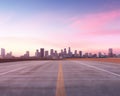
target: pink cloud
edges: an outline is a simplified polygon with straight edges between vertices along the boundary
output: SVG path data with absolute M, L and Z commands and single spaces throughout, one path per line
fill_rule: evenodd
M 74 36 L 78 37 L 76 36 L 81 36 L 82 34 L 83 37 L 86 36 L 84 37 L 89 36 L 111 36 L 115 35 L 113 36 L 117 35 L 116 36 L 120 35 L 120 29 L 116 30 L 100 30 L 88 32 L 84 32 L 82 33 L 78 32 L 74 34 Z
M 101 13 L 89 14 L 85 16 L 82 18 L 75 20 L 70 26 L 75 29 L 82 32 L 88 32 L 89 30 L 89 32 L 101 29 L 105 27 L 106 25 L 119 18 L 120 18 L 120 10 L 114 10 L 116 11 L 105 12 Z
M 100 35 L 98 36 L 103 35 L 120 35 L 120 30 L 105 30 L 103 31 L 92 32 L 88 32 L 88 35 Z

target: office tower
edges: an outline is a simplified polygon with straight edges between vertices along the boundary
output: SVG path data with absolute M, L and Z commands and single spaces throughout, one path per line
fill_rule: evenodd
M 38 57 L 40 56 L 39 50 L 37 49 L 35 53 L 35 56 Z
M 1 57 L 4 58 L 5 56 L 5 49 L 3 48 L 1 48 Z
M 45 51 L 45 57 L 48 57 L 49 55 L 48 51 Z
M 25 58 L 29 58 L 29 53 L 30 55 L 29 51 L 25 51 L 27 52 L 21 57 Z
M 44 48 L 41 48 L 40 51 L 40 57 L 43 58 L 44 56 Z
M 113 57 L 113 50 L 114 49 L 110 48 L 108 50 L 108 55 L 109 57 Z
M 63 49 L 61 49 L 61 54 L 63 54 Z
M 52 48 L 50 51 L 50 56 L 53 56 L 54 54 L 54 50 Z
M 68 57 L 72 57 L 72 54 L 70 46 L 68 49 Z
M 79 51 L 79 56 L 81 59 L 82 55 L 82 51 Z
M 64 55 L 68 54 L 67 53 L 66 48 L 64 48 Z
M 63 55 L 63 57 L 67 57 L 67 52 L 66 48 L 64 48 Z
M 55 49 L 55 55 L 57 58 L 58 54 L 57 51 Z
M 63 50 L 62 48 L 60 54 L 59 52 L 59 57 L 63 58 Z
M 71 48 L 69 46 L 68 50 L 68 54 L 72 53 L 71 52 Z
M 76 58 L 77 56 L 77 50 L 75 50 L 74 55 Z
M 29 51 L 26 51 L 26 57 L 29 57 Z

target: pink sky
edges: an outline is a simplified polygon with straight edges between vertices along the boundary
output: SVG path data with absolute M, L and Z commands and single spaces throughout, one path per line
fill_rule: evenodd
M 120 43 L 120 26 L 119 28 L 120 22 L 120 10 L 116 9 L 115 10 L 111 10 L 102 12 L 95 12 L 91 13 L 81 14 L 70 16 L 66 14 L 61 14 L 53 12 L 42 12 L 38 13 L 34 12 L 34 14 L 26 15 L 28 14 L 19 14 L 16 12 L 0 12 L 0 48 L 5 48 L 8 52 L 13 50 L 13 54 L 17 56 L 21 55 L 25 53 L 28 49 L 31 53 L 31 55 L 34 55 L 35 50 L 43 47 L 47 50 L 53 48 L 59 51 L 62 47 L 63 48 L 71 46 L 74 51 L 76 49 L 85 51 L 90 50 L 93 52 L 100 50 L 106 50 L 109 48 L 113 48 L 118 51 L 119 51 L 120 46 L 119 41 Z

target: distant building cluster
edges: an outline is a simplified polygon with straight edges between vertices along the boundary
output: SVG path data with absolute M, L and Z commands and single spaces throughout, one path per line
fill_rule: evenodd
M 33 56 L 34 58 L 39 59 L 56 59 L 71 58 L 100 58 L 115 57 L 120 57 L 120 55 L 117 55 L 113 53 L 113 49 L 111 48 L 108 49 L 108 53 L 107 54 L 100 52 L 97 53 L 99 54 L 87 53 L 89 52 L 84 53 L 81 51 L 76 50 L 73 52 L 72 53 L 70 46 L 68 49 L 64 48 L 63 50 L 62 48 L 60 52 L 57 52 L 57 50 L 51 49 L 49 50 L 51 51 L 46 50 L 43 48 L 37 49 L 35 52 L 35 56 Z M 0 58 L 13 58 L 12 53 L 13 52 L 6 53 L 5 49 L 3 48 L 1 48 L 1 53 Z M 30 53 L 29 51 L 26 51 L 24 55 L 21 56 L 21 58 L 31 58 Z
M 63 50 L 62 48 L 60 52 L 55 51 L 57 50 L 51 49 L 49 50 L 51 51 L 47 51 L 43 48 L 40 48 L 40 50 L 37 49 L 35 53 L 35 57 L 38 58 L 42 58 L 55 59 L 70 58 L 100 58 L 115 57 L 120 57 L 120 55 L 117 55 L 113 53 L 113 49 L 111 48 L 108 49 L 108 54 L 107 54 L 100 52 L 98 54 L 88 53 L 84 53 L 84 55 L 82 51 L 74 50 L 76 51 L 72 52 L 70 46 L 68 49 L 64 48 Z
M 6 50 L 3 48 L 1 48 L 1 53 L 0 58 L 9 58 L 7 59 L 12 58 L 13 58 L 12 53 L 13 52 L 6 53 Z
M 25 58 L 29 58 L 30 56 L 30 55 L 29 51 L 25 51 L 27 52 L 22 56 L 20 57 Z

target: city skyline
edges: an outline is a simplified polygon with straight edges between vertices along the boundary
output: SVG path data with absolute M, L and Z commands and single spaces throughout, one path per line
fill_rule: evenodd
M 52 48 L 48 50 L 44 49 L 46 48 L 42 48 L 36 49 L 36 52 L 34 49 L 34 55 L 31 55 L 31 52 L 28 50 L 25 51 L 24 54 L 23 54 L 19 56 L 17 56 L 13 55 L 13 53 L 11 50 L 10 52 L 6 51 L 6 50 L 5 48 L 1 48 L 1 52 L 0 57 L 2 59 L 8 59 L 6 58 L 10 59 L 18 57 L 21 58 L 25 59 L 33 57 L 36 58 L 41 59 L 39 58 L 44 59 L 44 58 L 49 59 L 53 59 L 68 58 L 102 58 L 111 57 L 113 58 L 120 57 L 120 51 L 119 53 L 115 53 L 115 50 L 113 48 L 109 48 L 108 47 L 107 52 L 101 51 L 99 49 L 99 51 L 95 53 L 95 52 L 88 51 L 84 51 L 79 49 L 80 50 L 75 50 L 73 51 L 71 47 L 67 47 L 69 48 L 64 48 L 60 49 L 60 51 L 55 50 L 57 49 L 52 49 Z
M 38 48 L 44 47 L 47 51 L 48 50 L 52 48 L 57 50 L 58 51 L 63 48 L 70 46 L 72 47 L 72 51 L 75 50 L 79 50 L 79 49 L 85 52 L 92 52 L 97 53 L 100 51 L 107 52 L 108 47 L 109 48 L 113 48 L 115 51 L 115 53 L 120 53 L 120 26 L 119 28 L 120 22 L 120 1 L 118 0 L 76 0 L 78 1 L 72 0 L 34 0 L 21 0 L 1 0 L 0 3 L 0 48 L 4 48 L 9 51 L 8 52 L 12 51 L 15 56 L 19 56 L 25 53 L 26 50 L 29 50 L 31 55 L 34 55 L 34 51 Z

